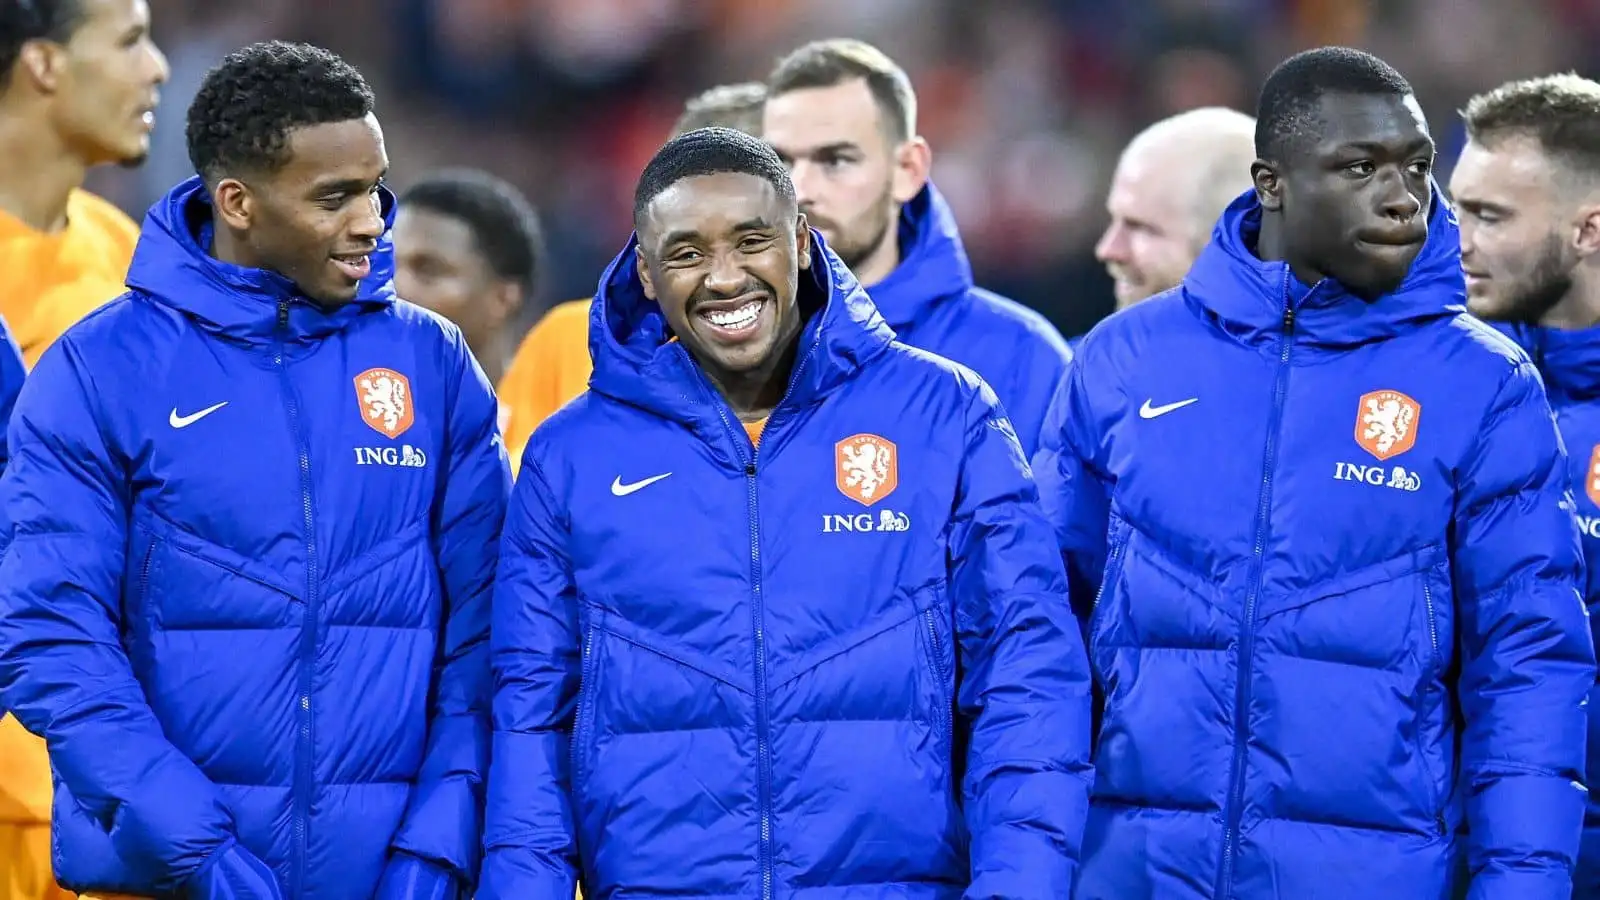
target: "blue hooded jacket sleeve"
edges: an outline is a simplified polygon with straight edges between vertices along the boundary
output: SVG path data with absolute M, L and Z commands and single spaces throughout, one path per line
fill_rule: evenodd
M 401 852 L 386 870 L 379 897 L 435 898 L 455 896 L 452 888 L 459 886 L 469 894 L 478 874 L 485 779 L 488 767 L 490 682 L 488 637 L 491 597 L 501 529 L 510 487 L 509 466 L 497 425 L 497 403 L 491 387 L 454 327 L 449 329 L 459 374 L 450 420 L 442 501 L 436 508 L 437 559 L 446 603 L 438 685 L 431 717 L 426 755 L 393 848 Z
M 971 843 L 972 878 L 967 898 L 1062 898 L 1070 895 L 1087 815 L 1091 773 L 1089 762 L 1090 679 L 1086 653 L 1067 598 L 1067 583 L 1019 443 L 990 388 L 983 384 L 969 417 L 967 451 L 959 484 L 948 549 L 962 669 L 957 705 L 971 728 L 964 795 Z
M 9 456 L 8 445 L 4 433 L 13 411 L 26 374 L 25 364 L 19 348 L 6 326 L 0 320 L 0 475 L 4 472 Z
M 493 706 L 494 731 L 485 832 L 486 854 L 478 899 L 570 900 L 576 888 L 576 838 L 570 799 L 570 744 L 580 668 L 578 611 L 562 519 L 531 442 L 526 450 L 506 526 L 496 586 L 491 637 L 495 691 Z
M 9 428 L 10 462 L 0 487 L 0 503 L 14 530 L 0 567 L 0 701 L 31 731 L 47 739 L 53 767 L 76 801 L 107 831 L 119 857 L 150 882 L 173 892 L 232 866 L 206 865 L 222 857 L 246 855 L 233 839 L 233 821 L 208 778 L 167 740 L 134 675 L 118 634 L 128 512 L 122 463 L 110 446 L 93 398 L 100 395 L 68 336 L 44 356 L 24 387 Z M 195 896 L 221 896 L 200 886 Z
M 1583 704 L 1595 682 L 1595 654 L 1577 584 L 1582 566 L 1577 532 L 1571 517 L 1565 454 L 1536 370 L 1524 360 L 1503 386 L 1479 432 L 1484 437 L 1462 474 L 1452 554 L 1461 614 L 1460 706 L 1465 722 L 1461 753 L 1468 825 L 1472 900 L 1568 898 L 1584 812 L 1584 749 L 1587 726 Z
M 1087 623 L 1105 562 L 1110 500 L 1110 483 L 1095 457 L 1099 443 L 1091 432 L 1095 421 L 1083 382 L 1081 358 L 1074 358 L 1061 382 L 1047 414 L 1033 466 L 1044 510 L 1052 525 L 1066 564 L 1074 609 L 1081 623 Z

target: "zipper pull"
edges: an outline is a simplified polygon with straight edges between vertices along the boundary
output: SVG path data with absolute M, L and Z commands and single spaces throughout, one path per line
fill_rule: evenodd
M 1293 307 L 1286 307 L 1283 322 L 1284 329 L 1286 333 L 1293 333 L 1295 318 L 1295 311 Z
M 278 328 L 287 330 L 289 322 L 289 302 L 287 299 L 279 300 L 277 312 L 277 324 Z

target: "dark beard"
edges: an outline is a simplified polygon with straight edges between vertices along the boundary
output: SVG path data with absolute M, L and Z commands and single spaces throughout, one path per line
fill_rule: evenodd
M 1551 235 L 1544 243 L 1540 257 L 1525 281 L 1519 284 L 1509 300 L 1507 318 L 1516 322 L 1533 325 L 1539 323 L 1552 309 L 1569 295 L 1573 287 L 1573 268 L 1565 257 L 1564 247 L 1557 236 Z

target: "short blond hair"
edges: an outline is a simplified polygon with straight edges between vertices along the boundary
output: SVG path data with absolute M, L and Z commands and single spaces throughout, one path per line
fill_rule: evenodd
M 674 136 L 707 127 L 726 127 L 759 137 L 766 94 L 765 84 L 758 82 L 743 82 L 715 86 L 691 98 L 686 104 L 674 127 Z
M 779 60 L 767 81 L 768 97 L 774 97 L 799 89 L 832 87 L 857 78 L 864 80 L 883 116 L 889 133 L 898 141 L 907 140 L 917 134 L 917 100 L 908 74 L 886 54 L 871 44 L 856 39 L 837 38 L 811 42 L 798 48 Z
M 1586 176 L 1600 176 L 1600 82 L 1567 73 L 1510 82 L 1470 100 L 1462 112 L 1467 134 L 1476 143 L 1489 146 L 1507 138 L 1520 137 L 1535 140 L 1545 153 L 1564 162 Z

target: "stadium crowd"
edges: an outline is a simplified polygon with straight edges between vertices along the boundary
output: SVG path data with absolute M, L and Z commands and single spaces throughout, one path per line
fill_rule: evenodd
M 198 78 L 180 130 L 189 167 L 135 221 L 87 188 L 95 170 L 143 171 L 175 68 L 157 44 L 146 0 L 0 0 L 0 712 L 0 898 L 593 898 L 1440 898 L 1600 898 L 1600 750 L 1593 604 L 1600 600 L 1600 82 L 1562 72 L 1483 84 L 1452 123 L 1433 122 L 1403 66 L 1331 41 L 1283 55 L 1254 89 L 1253 116 L 1222 102 L 1175 103 L 1128 141 L 1097 197 L 1108 219 L 1093 252 L 1114 287 L 1116 311 L 1070 341 L 1040 310 L 983 286 L 936 172 L 929 103 L 900 62 L 862 39 L 809 40 L 787 50 L 759 80 L 724 83 L 678 101 L 627 184 L 631 207 L 586 295 L 544 308 L 540 289 L 564 242 L 562 217 L 539 213 L 517 186 L 482 169 L 441 166 L 395 191 L 382 95 L 347 58 L 308 42 L 240 40 Z M 1449 175 L 1436 170 L 1444 135 L 1461 131 Z M 583 43 L 582 18 L 563 6 L 570 47 Z

